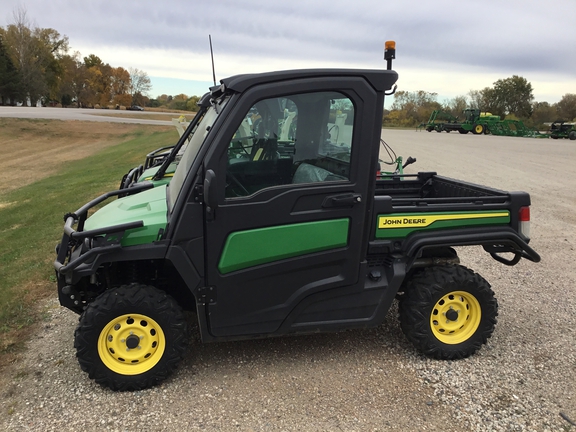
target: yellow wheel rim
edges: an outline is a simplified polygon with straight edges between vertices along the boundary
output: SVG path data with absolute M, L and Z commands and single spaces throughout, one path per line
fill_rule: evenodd
M 459 291 L 454 291 L 445 295 L 437 302 L 432 310 L 430 317 L 430 325 L 434 336 L 440 341 L 446 344 L 458 344 L 466 341 L 475 333 L 479 326 L 481 318 L 481 308 L 479 302 L 474 296 L 467 292 Z
M 153 320 L 145 315 L 135 314 L 127 314 L 115 318 L 106 325 L 100 334 L 98 341 L 98 353 L 104 365 L 114 372 L 124 375 L 137 375 L 148 371 L 154 367 L 162 357 L 164 352 L 166 343 L 164 334 L 160 326 Z
M 483 132 L 483 126 L 481 125 L 477 125 L 475 128 L 476 133 L 480 134 L 481 133 Z

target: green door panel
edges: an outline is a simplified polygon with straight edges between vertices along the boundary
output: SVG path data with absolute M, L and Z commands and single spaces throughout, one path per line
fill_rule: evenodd
M 349 231 L 349 218 L 284 225 L 236 232 L 230 234 L 226 240 L 218 266 L 220 273 L 225 274 L 238 270 L 293 257 L 347 246 Z

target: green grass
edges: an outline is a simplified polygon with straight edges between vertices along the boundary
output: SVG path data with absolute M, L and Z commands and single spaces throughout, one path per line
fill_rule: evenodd
M 63 214 L 76 210 L 87 202 L 107 191 L 117 189 L 123 174 L 133 167 L 143 162 L 146 153 L 159 147 L 176 143 L 174 131 L 150 132 L 139 131 L 134 134 L 134 139 L 106 149 L 85 159 L 61 164 L 59 173 L 0 196 L 0 203 L 13 203 L 0 209 L 0 333 L 20 328 L 34 321 L 37 313 L 32 306 L 37 297 L 57 294 L 52 262 L 55 258 L 54 248 L 61 238 L 63 230 Z

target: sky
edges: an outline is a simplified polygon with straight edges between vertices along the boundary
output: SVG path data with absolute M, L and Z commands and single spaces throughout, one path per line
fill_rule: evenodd
M 419 0 L 266 0 L 239 1 L 235 0 L 173 0 L 166 2 L 155 0 L 0 0 L 0 27 L 14 22 L 14 13 L 19 7 L 25 9 L 30 20 L 35 26 L 54 29 L 68 37 L 71 51 L 79 51 L 82 57 L 94 54 L 113 67 L 135 68 L 145 71 L 152 80 L 151 98 L 163 94 L 201 95 L 213 84 L 208 35 L 212 36 L 217 80 L 235 74 L 306 68 L 385 68 L 383 53 L 385 40 L 396 40 L 396 59 L 392 67 L 399 73 L 398 90 L 435 92 L 439 102 L 491 86 L 496 80 L 518 75 L 525 78 L 532 84 L 535 101 L 555 103 L 566 93 L 576 93 L 576 0 L 487 0 L 435 1 Z M 388 97 L 387 106 L 394 100 Z

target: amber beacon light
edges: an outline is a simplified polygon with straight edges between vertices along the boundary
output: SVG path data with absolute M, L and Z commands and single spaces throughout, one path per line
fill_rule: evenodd
M 391 71 L 392 65 L 392 60 L 395 59 L 396 44 L 395 41 L 386 41 L 385 43 L 385 47 L 384 58 L 387 62 L 387 69 Z

